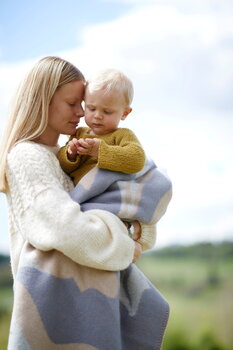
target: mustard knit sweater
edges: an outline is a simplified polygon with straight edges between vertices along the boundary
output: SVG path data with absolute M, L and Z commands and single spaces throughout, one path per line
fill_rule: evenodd
M 139 171 L 144 167 L 145 161 L 145 153 L 139 141 L 135 135 L 130 129 L 124 128 L 119 128 L 111 133 L 104 135 L 90 135 L 89 132 L 90 128 L 85 127 L 78 128 L 75 136 L 70 137 L 70 139 L 76 137 L 77 139 L 82 138 L 98 138 L 101 140 L 99 150 L 98 159 L 94 157 L 85 155 L 78 155 L 75 161 L 70 161 L 67 156 L 68 142 L 63 148 L 62 146 L 58 154 L 58 159 L 63 170 L 72 177 L 75 186 L 83 176 L 95 166 L 112 171 L 118 171 L 131 174 Z

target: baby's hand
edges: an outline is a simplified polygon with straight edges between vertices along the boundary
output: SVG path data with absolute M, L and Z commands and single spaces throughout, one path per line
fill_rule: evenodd
M 100 139 L 94 138 L 88 138 L 84 139 L 79 139 L 78 141 L 78 145 L 77 150 L 79 154 L 86 155 L 88 155 L 99 158 L 98 157 L 99 147 L 100 143 Z
M 67 156 L 69 160 L 74 161 L 76 160 L 76 157 L 78 152 L 77 148 L 78 150 L 79 143 L 78 139 L 74 138 L 70 141 L 69 140 L 67 152 Z

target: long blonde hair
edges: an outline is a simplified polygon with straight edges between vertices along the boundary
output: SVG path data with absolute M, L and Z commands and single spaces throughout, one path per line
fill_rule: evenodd
M 37 62 L 21 83 L 13 99 L 13 103 L 6 128 L 0 146 L 0 192 L 7 192 L 8 186 L 6 176 L 6 172 L 7 156 L 13 146 L 20 142 L 28 140 L 32 140 L 40 136 L 46 128 L 48 123 L 48 115 L 49 105 L 54 94 L 59 87 L 75 80 L 84 80 L 83 74 L 72 64 L 58 57 L 50 56 L 43 58 Z

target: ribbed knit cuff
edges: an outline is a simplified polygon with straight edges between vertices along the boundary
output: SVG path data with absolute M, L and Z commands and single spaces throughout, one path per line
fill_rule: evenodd
M 156 225 L 150 225 L 144 224 L 140 222 L 142 231 L 140 239 L 138 241 L 142 246 L 143 251 L 151 249 L 154 247 L 156 240 L 156 233 L 157 233 L 156 229 Z

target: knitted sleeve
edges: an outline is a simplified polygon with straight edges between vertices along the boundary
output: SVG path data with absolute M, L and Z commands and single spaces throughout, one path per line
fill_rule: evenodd
M 14 204 L 13 212 L 17 219 L 19 231 L 24 240 L 27 241 L 37 248 L 45 251 L 55 249 L 61 252 L 76 262 L 80 264 L 105 270 L 120 270 L 126 268 L 132 261 L 134 253 L 134 243 L 128 236 L 127 231 L 123 223 L 115 216 L 111 213 L 99 210 L 92 210 L 85 213 L 81 212 L 79 204 L 72 200 L 61 184 L 59 163 L 54 154 L 44 149 L 40 145 L 32 146 L 33 143 L 21 143 L 14 147 L 8 157 L 8 179 L 12 201 Z
M 154 225 L 143 224 L 145 223 L 140 222 L 142 231 L 140 239 L 138 241 L 142 246 L 143 251 L 145 251 L 153 248 L 155 244 L 156 240 L 156 236 L 157 232 L 156 229 L 156 225 L 152 224 Z
M 115 145 L 109 145 L 103 140 L 101 140 L 98 158 L 97 166 L 101 168 L 113 171 L 118 171 L 131 174 L 138 172 L 144 167 L 145 161 L 145 154 L 143 149 L 139 141 L 133 132 L 129 129 L 121 128 L 117 134 L 116 132 L 115 141 Z

